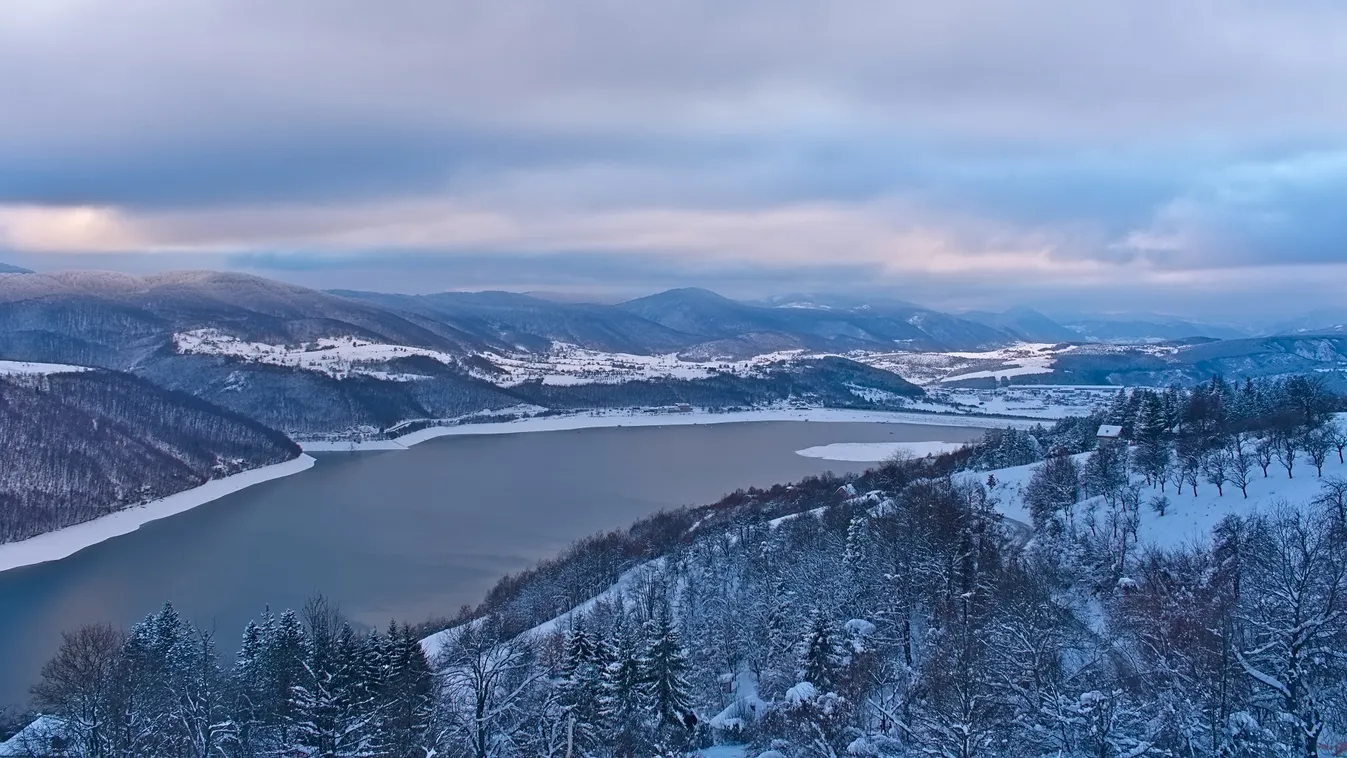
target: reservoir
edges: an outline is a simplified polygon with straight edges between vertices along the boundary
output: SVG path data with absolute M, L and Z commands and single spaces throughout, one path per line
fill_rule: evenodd
M 59 643 L 61 631 L 99 620 L 127 627 L 169 600 L 191 621 L 214 632 L 222 662 L 232 660 L 245 624 L 265 607 L 297 609 L 311 594 L 322 592 L 359 624 L 385 626 L 390 619 L 418 622 L 434 616 L 451 616 L 463 604 L 476 605 L 499 578 L 560 552 L 579 537 L 619 528 L 660 510 L 712 502 L 734 489 L 788 482 L 825 471 L 857 471 L 872 465 L 801 457 L 795 450 L 838 442 L 968 441 L 981 437 L 982 429 L 887 423 L 756 422 L 706 425 L 607 428 L 438 438 L 402 451 L 316 454 L 317 464 L 305 472 L 252 487 L 89 548 L 63 560 L 0 572 L 0 706 L 27 704 L 27 690 Z

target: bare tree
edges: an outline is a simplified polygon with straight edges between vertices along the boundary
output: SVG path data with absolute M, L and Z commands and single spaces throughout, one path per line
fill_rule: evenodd
M 492 758 L 500 753 L 501 743 L 526 730 L 530 720 L 525 704 L 531 689 L 544 674 L 536 664 L 534 650 L 524 641 L 504 639 L 499 620 L 494 616 L 465 625 L 449 642 L 437 662 L 441 683 L 441 696 L 452 737 L 466 743 L 473 758 Z
M 64 722 L 64 736 L 76 754 L 90 758 L 100 758 L 113 755 L 116 748 L 116 702 L 119 692 L 119 671 L 122 649 L 127 636 L 106 623 L 82 626 L 77 631 L 64 633 L 62 643 L 55 656 L 42 667 L 42 681 L 32 688 L 36 706 Z
M 1201 467 L 1206 480 L 1217 488 L 1219 497 L 1223 497 L 1223 486 L 1229 479 L 1229 465 L 1228 456 L 1224 448 L 1211 451 L 1201 459 Z
M 1174 488 L 1176 495 L 1181 495 L 1183 486 L 1187 480 L 1187 472 L 1176 455 L 1170 462 L 1165 470 L 1165 475 Z
M 1246 634 L 1235 654 L 1254 691 L 1253 701 L 1273 714 L 1269 722 L 1282 732 L 1282 743 L 1306 758 L 1318 755 L 1318 742 L 1329 726 L 1335 707 L 1333 693 L 1347 671 L 1347 604 L 1347 554 L 1333 532 L 1321 519 L 1285 505 L 1257 528 L 1248 579 L 1248 600 L 1239 612 Z
M 1339 477 L 1330 476 L 1321 483 L 1321 490 L 1314 500 L 1314 504 L 1329 511 L 1336 516 L 1339 526 L 1347 526 L 1347 479 Z
M 1324 429 L 1309 431 L 1304 437 L 1302 444 L 1311 462 L 1316 468 L 1317 476 L 1322 477 L 1322 469 L 1333 446 L 1331 439 Z
M 1274 449 L 1277 460 L 1288 473 L 1288 478 L 1293 478 L 1293 469 L 1299 449 L 1299 442 L 1296 434 L 1286 433 L 1278 433 L 1273 438 Z
M 1228 445 L 1217 453 L 1225 457 L 1228 477 L 1230 482 L 1239 488 L 1244 498 L 1248 497 L 1247 490 L 1253 465 L 1253 460 L 1241 435 L 1237 434 L 1230 438 Z
M 1324 430 L 1333 447 L 1336 449 L 1339 456 L 1340 463 L 1344 463 L 1344 448 L 1347 447 L 1347 427 L 1340 421 L 1335 419 L 1327 423 Z
M 1274 445 L 1271 439 L 1267 438 L 1263 438 L 1256 443 L 1253 450 L 1254 459 L 1258 466 L 1261 468 L 1264 478 L 1268 478 L 1268 470 L 1274 459 Z
M 1180 464 L 1179 468 L 1181 476 L 1180 489 L 1184 483 L 1190 486 L 1194 497 L 1198 494 L 1197 487 L 1202 466 L 1202 457 L 1195 455 L 1186 455 L 1180 458 Z

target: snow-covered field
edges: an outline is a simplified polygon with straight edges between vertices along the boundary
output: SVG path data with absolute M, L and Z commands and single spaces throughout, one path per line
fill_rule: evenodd
M 952 451 L 963 447 L 965 443 L 954 443 L 934 441 L 920 442 L 836 443 L 811 447 L 796 451 L 801 456 L 835 461 L 858 462 L 877 462 L 884 461 L 897 455 L 902 455 L 920 458 Z
M 1045 343 L 1021 343 L 996 350 L 977 352 L 924 352 L 898 351 L 890 353 L 855 352 L 846 356 L 862 363 L 894 372 L 917 384 L 926 386 L 966 379 L 1009 377 L 1052 373 L 1054 356 L 1069 351 L 1074 347 L 1060 347 Z
M 39 363 L 22 361 L 0 360 L 0 375 L 47 375 L 61 373 L 76 373 L 90 371 L 87 367 L 63 364 Z
M 646 355 L 599 352 L 557 342 L 547 354 L 520 353 L 511 355 L 485 353 L 475 356 L 494 364 L 496 372 L 483 371 L 464 357 L 429 349 L 400 345 L 373 343 L 348 336 L 322 338 L 308 344 L 293 346 L 243 341 L 212 328 L 173 334 L 174 348 L 181 354 L 228 356 L 251 362 L 283 366 L 322 373 L 338 378 L 361 374 L 388 381 L 411 381 L 427 378 L 419 374 L 390 372 L 377 368 L 393 360 L 412 357 L 430 358 L 501 386 L 512 386 L 535 380 L 550 385 L 613 383 L 655 378 L 700 379 L 719 373 L 746 375 L 797 356 L 800 351 L 774 352 L 739 361 L 682 361 L 676 354 Z
M 1134 345 L 1019 343 L 998 349 L 978 352 L 923 352 L 901 351 L 879 353 L 861 351 L 845 354 L 850 359 L 899 374 L 909 381 L 930 389 L 962 380 L 997 379 L 1026 376 L 1041 376 L 1043 382 L 1051 380 L 1057 357 L 1067 354 L 1090 355 L 1141 353 L 1155 356 L 1174 355 L 1179 349 L 1171 345 Z
M 764 368 L 799 356 L 801 351 L 773 352 L 738 361 L 688 361 L 680 359 L 676 354 L 644 355 L 600 352 L 556 342 L 548 355 L 487 356 L 493 364 L 506 371 L 508 377 L 491 380 L 507 386 L 529 381 L 539 381 L 551 385 L 570 385 L 596 383 L 616 383 L 634 380 L 664 378 L 689 380 L 709 378 L 717 373 L 727 373 L 741 376 L 750 375 Z
M 1297 506 L 1309 503 L 1319 492 L 1323 481 L 1303 454 L 1294 469 L 1294 477 L 1289 479 L 1284 468 L 1274 462 L 1265 479 L 1260 468 L 1253 468 L 1246 500 L 1236 486 L 1226 483 L 1223 495 L 1218 495 L 1216 486 L 1203 482 L 1198 485 L 1198 494 L 1195 498 L 1190 487 L 1178 495 L 1170 484 L 1163 493 L 1170 501 L 1164 516 L 1158 515 L 1145 502 L 1162 493 L 1158 487 L 1143 488 L 1138 537 L 1144 543 L 1170 547 L 1208 539 L 1213 527 L 1229 514 L 1248 515 L 1256 511 L 1265 512 L 1282 502 Z M 967 472 L 959 476 L 985 482 L 990 474 L 997 481 L 991 492 L 998 502 L 998 509 L 1009 518 L 1027 524 L 1033 521 L 1023 501 L 1023 491 L 1038 464 L 986 472 Z M 1102 529 L 1109 510 L 1099 497 L 1077 504 L 1074 517 L 1078 527 L 1093 509 Z M 1324 467 L 1323 477 L 1347 477 L 1347 466 L 1339 462 L 1337 454 L 1333 453 Z M 1087 455 L 1077 457 L 1082 464 Z
M 490 423 L 475 423 L 430 427 L 389 440 L 375 440 L 363 442 L 321 441 L 299 441 L 305 452 L 355 451 L 401 449 L 435 438 L 447 436 L 506 434 L 618 427 L 644 427 L 782 421 L 800 421 L 824 423 L 895 423 L 930 426 L 974 428 L 1030 428 L 1038 421 L 970 415 L 872 411 L 837 409 L 765 409 L 748 411 L 719 413 L 696 410 L 691 412 L 597 411 L 583 414 L 537 417 Z
M 1084 416 L 1108 404 L 1124 387 L 1104 386 L 1035 385 L 987 389 L 955 388 L 927 388 L 928 394 L 938 402 L 952 405 L 966 412 L 1029 417 L 1053 420 L 1071 416 Z
M 294 347 L 257 342 L 246 342 L 214 329 L 200 329 L 173 335 L 174 350 L 183 355 L 219 355 L 237 358 L 249 362 L 283 366 L 318 372 L 339 378 L 354 375 L 365 375 L 389 381 L 409 381 L 425 378 L 418 375 L 389 373 L 371 368 L 397 359 L 412 357 L 427 357 L 449 365 L 458 365 L 456 357 L 438 351 L 398 345 L 372 343 L 351 337 L 322 338 L 313 343 Z
M 314 464 L 315 460 L 306 454 L 292 460 L 243 472 L 208 482 L 200 486 L 174 494 L 165 498 L 129 508 L 86 522 L 39 535 L 25 540 L 0 545 L 0 571 L 62 559 L 88 547 L 134 531 L 147 523 L 178 514 L 256 484 L 304 471 Z

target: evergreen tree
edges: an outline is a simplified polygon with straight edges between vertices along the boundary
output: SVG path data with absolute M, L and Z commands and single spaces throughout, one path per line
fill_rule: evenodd
M 642 669 L 642 677 L 649 699 L 649 706 L 658 725 L 668 727 L 682 727 L 693 712 L 686 676 L 689 667 L 687 658 L 675 626 L 665 610 L 658 619 L 649 623 L 648 647 Z
M 601 702 L 604 692 L 604 677 L 609 663 L 607 646 L 596 636 L 577 626 L 565 635 L 562 664 L 557 684 L 559 700 L 573 728 L 574 742 L 586 751 L 602 744 L 604 725 Z
M 811 614 L 807 631 L 801 645 L 801 678 L 812 685 L 821 692 L 828 692 L 833 690 L 839 685 L 847 657 L 841 643 L 841 635 L 833 623 L 820 611 L 816 609 Z
M 1169 460 L 1169 450 L 1168 443 L 1169 429 L 1162 399 L 1153 391 L 1145 391 L 1141 396 L 1139 411 L 1133 438 L 1137 441 L 1136 466 L 1149 482 L 1163 483 L 1165 470 Z
M 650 716 L 648 690 L 644 677 L 646 668 L 642 641 L 627 625 L 620 625 L 615 631 L 615 648 L 613 658 L 604 671 L 603 692 L 600 702 L 600 715 L 610 734 L 609 745 L 617 758 L 633 758 L 644 754 L 649 745 L 649 729 L 653 725 Z
M 302 625 L 293 611 L 286 609 L 270 630 L 267 625 L 263 626 L 264 651 L 263 656 L 267 694 L 266 720 L 274 745 L 285 745 L 290 743 L 295 708 L 293 703 L 294 687 L 299 684 L 305 671 L 304 662 L 308 645 Z
M 385 658 L 386 662 L 382 719 L 383 743 L 389 755 L 399 758 L 419 758 L 427 754 L 431 739 L 429 732 L 434 709 L 435 686 L 433 672 L 420 643 L 409 626 L 403 625 L 382 638 L 376 639 L 376 643 L 386 648 Z

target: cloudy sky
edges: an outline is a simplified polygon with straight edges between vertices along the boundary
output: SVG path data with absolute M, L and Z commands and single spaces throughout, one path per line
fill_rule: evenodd
M 1053 309 L 1142 310 L 1226 316 L 1285 313 L 1340 303 L 1347 281 L 1347 9 L 1342 0 L 948 0 L 565 0 L 4 0 L 0 13 L 0 260 L 41 269 L 233 268 L 318 286 L 424 291 L 494 287 L 623 295 L 694 283 L 741 296 L 800 291 L 879 291 L 940 307 L 997 307 L 1023 303 Z

